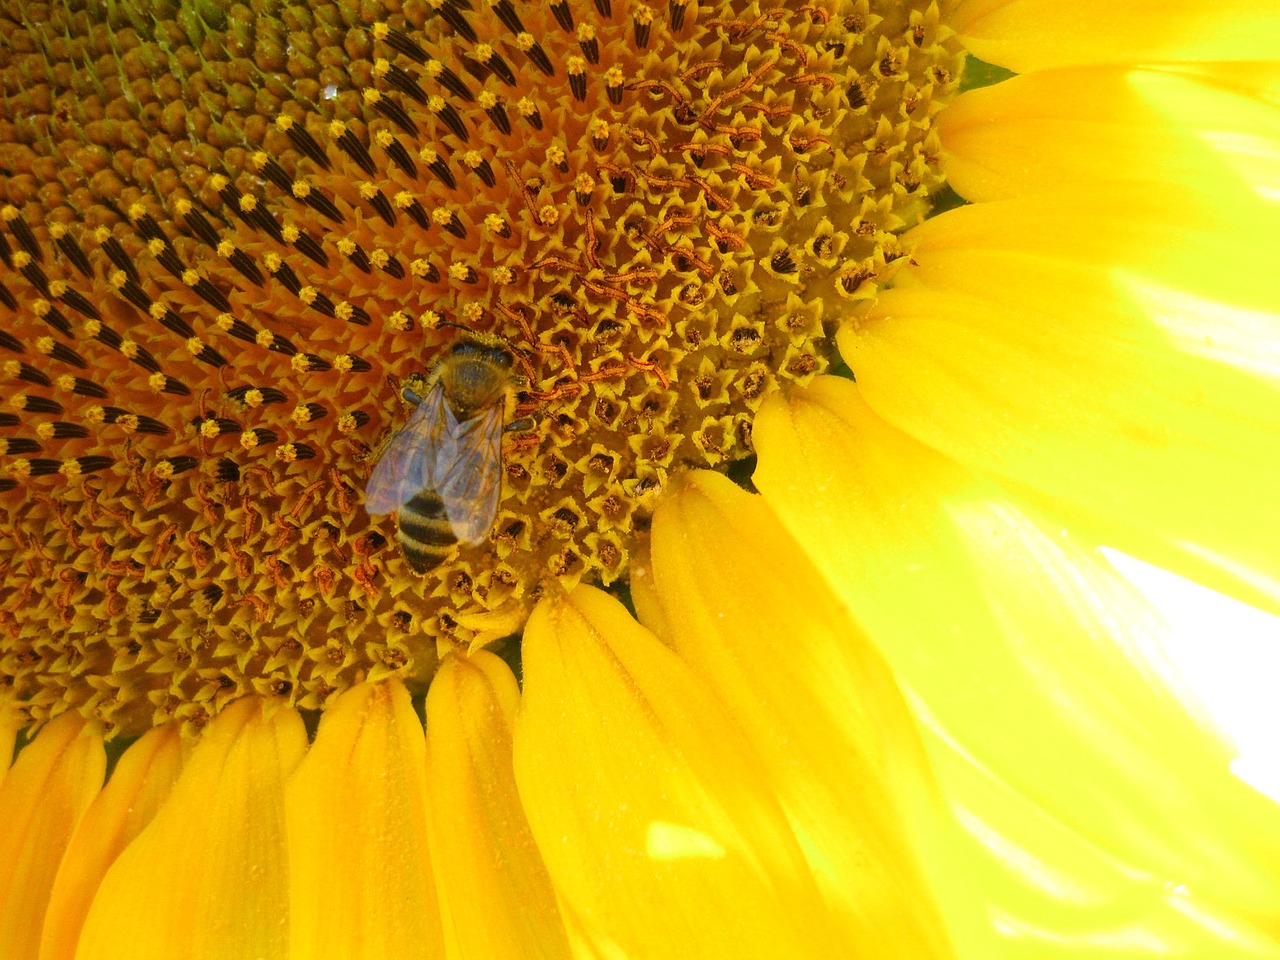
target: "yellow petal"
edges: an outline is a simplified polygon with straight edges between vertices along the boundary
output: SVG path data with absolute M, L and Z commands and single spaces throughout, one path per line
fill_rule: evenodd
M 760 459 L 754 482 L 883 649 L 930 733 L 929 746 L 944 771 L 960 771 L 943 788 L 980 827 L 984 853 L 970 874 L 1019 925 L 1038 930 L 1033 945 L 1081 925 L 1124 925 L 1191 937 L 1193 928 L 1168 911 L 1227 909 L 1274 933 L 1280 928 L 1280 808 L 1229 775 L 1230 752 L 1194 722 L 1154 672 L 1151 646 L 1160 625 L 1146 605 L 1111 568 L 1056 529 L 1051 537 L 1002 492 L 888 426 L 866 407 L 855 384 L 821 377 L 811 387 L 765 403 L 753 432 Z M 1039 885 L 1033 874 L 1042 855 L 1069 877 L 1077 859 L 1102 879 L 1074 881 L 1082 894 Z M 1059 824 L 1041 845 L 1037 805 Z M 984 781 L 997 776 L 1011 789 L 996 790 Z M 1190 891 L 1171 900 L 1163 885 Z M 1247 922 L 1233 935 L 1248 941 Z
M 640 614 L 647 620 L 656 610 L 671 633 L 664 637 L 703 680 L 724 699 L 735 722 L 750 741 L 793 824 L 829 903 L 844 924 L 847 941 L 877 945 L 875 956 L 949 956 L 952 947 L 917 856 L 925 849 L 932 863 L 946 862 L 955 829 L 942 811 L 912 719 L 883 660 L 847 616 L 806 557 L 758 497 L 749 496 L 719 474 L 697 473 L 660 504 L 653 521 L 650 576 L 633 586 Z M 959 931 L 959 956 L 980 949 L 977 931 Z M 955 891 L 954 920 L 977 914 L 976 905 Z
M 24 726 L 21 713 L 16 705 L 6 699 L 0 702 L 0 782 L 3 782 L 4 776 L 13 760 L 17 732 Z
M 286 803 L 289 830 L 290 956 L 293 960 L 403 958 L 436 958 L 444 955 L 427 839 L 424 731 L 405 690 L 397 680 L 353 687 L 325 709 L 314 744 L 288 784 Z
M 102 784 L 107 762 L 98 729 L 74 713 L 64 713 L 44 727 L 30 744 L 23 749 L 0 784 L 0 943 L 5 960 L 28 960 L 36 957 L 39 947 L 41 924 L 60 861 L 77 825 Z
M 532 831 L 572 923 L 598 956 L 666 960 L 673 952 L 700 958 L 802 958 L 846 956 L 850 949 L 838 947 L 796 840 L 759 769 L 759 762 L 718 703 L 677 658 L 609 596 L 584 585 L 567 596 L 541 601 L 527 625 L 524 642 L 524 693 L 515 736 L 515 773 Z
M 973 201 L 1002 199 L 1042 191 L 1069 189 L 1095 191 L 1099 183 L 1138 180 L 1193 187 L 1212 182 L 1217 189 L 1237 188 L 1280 203 L 1280 113 L 1275 104 L 1280 67 L 1271 64 L 1271 77 L 1263 77 L 1255 65 L 1221 64 L 1190 70 L 1114 67 L 1083 67 L 1030 74 L 961 95 L 940 114 L 938 128 L 947 155 L 947 179 L 960 194 Z
M 841 331 L 839 342 L 869 404 L 890 423 L 978 471 L 997 474 L 1096 525 L 1101 540 L 1244 599 L 1280 608 L 1280 499 L 1274 495 L 1280 456 L 1280 287 L 1274 281 L 1280 222 L 1251 207 L 1185 191 L 1173 205 L 1164 192 L 1131 185 L 1119 194 L 1100 189 L 1098 197 L 1037 197 L 965 207 L 935 218 L 913 233 L 917 266 L 905 271 L 864 320 Z
M 291 709 L 274 709 L 253 697 L 231 703 L 215 718 L 196 745 L 168 799 L 151 822 L 111 865 L 91 906 L 81 936 L 77 960 L 173 960 L 223 960 L 230 957 L 274 960 L 287 956 L 289 932 L 288 868 L 285 829 L 284 782 L 304 754 L 306 738 L 300 717 Z
M 1100 957 L 1182 957 L 1221 960 L 1279 960 L 1280 943 L 1238 917 L 1215 907 L 1180 884 L 1133 869 L 1063 824 L 953 744 L 941 742 L 933 753 L 936 767 L 978 854 L 968 875 L 988 903 L 993 925 L 1006 938 L 999 955 L 1006 960 L 1096 960 Z
M 89 907 L 107 870 L 129 843 L 149 824 L 168 795 L 182 768 L 183 746 L 178 724 L 170 724 L 147 733 L 124 752 L 106 784 L 83 817 L 65 853 L 54 884 L 45 918 L 39 960 L 72 960 Z
M 1275 59 L 1280 45 L 1280 8 L 1271 0 L 1221 0 L 1212 4 L 1197 0 L 1164 0 L 1155 6 L 1148 0 L 1022 0 L 961 0 L 946 21 L 958 32 L 966 48 L 984 60 L 1022 73 L 1059 66 L 1098 63 L 1134 63 L 1160 61 L 1249 61 Z
M 512 760 L 512 730 L 520 692 L 510 669 L 497 657 L 481 650 L 468 658 L 447 657 L 431 684 L 426 703 L 427 723 L 428 819 L 448 957 L 462 960 L 479 957 L 524 958 L 566 958 L 571 955 L 551 884 L 519 802 Z

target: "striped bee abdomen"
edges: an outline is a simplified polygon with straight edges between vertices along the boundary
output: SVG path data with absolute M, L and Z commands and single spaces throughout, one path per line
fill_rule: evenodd
M 450 554 L 457 541 L 440 496 L 433 489 L 425 488 L 416 494 L 398 510 L 399 537 L 405 556 L 413 570 L 418 573 L 424 573 L 435 567 Z

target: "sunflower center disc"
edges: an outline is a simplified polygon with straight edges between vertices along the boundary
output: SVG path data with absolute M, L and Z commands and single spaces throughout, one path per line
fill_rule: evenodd
M 370 4 L 313 4 L 261 14 L 269 5 L 119 3 L 90 11 L 28 3 L 6 17 L 0 49 L 6 96 L 0 159 L 5 411 L 0 414 L 0 555 L 6 591 L 0 610 L 0 677 L 37 721 L 74 707 L 125 733 L 175 719 L 195 731 L 232 698 L 253 691 L 313 708 L 362 679 L 430 677 L 440 644 L 482 643 L 516 631 L 548 582 L 623 578 L 656 496 L 678 470 L 725 466 L 750 454 L 752 415 L 768 392 L 826 369 L 834 326 L 877 292 L 907 255 L 898 235 L 924 216 L 941 179 L 933 119 L 956 87 L 960 53 L 932 2 L 752 3 L 410 0 L 378 14 Z M 533 426 L 505 434 L 499 514 L 480 546 L 464 546 L 423 577 L 408 570 L 391 516 L 369 517 L 361 495 L 380 441 L 409 415 L 399 390 L 459 336 L 452 323 L 493 334 L 510 343 L 529 382 L 517 399 Z

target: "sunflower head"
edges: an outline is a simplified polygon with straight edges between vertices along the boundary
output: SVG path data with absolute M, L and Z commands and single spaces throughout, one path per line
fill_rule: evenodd
M 516 632 L 546 587 L 624 579 L 659 493 L 682 469 L 728 466 L 752 454 L 752 418 L 765 395 L 828 369 L 835 321 L 872 297 L 908 254 L 898 234 L 921 218 L 941 181 L 932 119 L 955 85 L 959 55 L 933 3 L 577 5 L 446 2 L 388 7 L 114 6 L 105 21 L 69 8 L 11 25 L 6 36 L 2 235 L 6 398 L 0 550 L 6 581 L 4 681 L 36 721 L 73 707 L 127 731 L 175 719 L 196 730 L 235 696 L 257 691 L 312 709 L 357 680 L 429 677 L 441 648 L 482 645 Z M 509 344 L 522 382 L 501 443 L 501 499 L 487 532 L 420 576 L 404 560 L 393 515 L 371 517 L 363 502 L 366 481 L 388 438 L 411 415 L 400 388 L 426 382 L 461 328 Z

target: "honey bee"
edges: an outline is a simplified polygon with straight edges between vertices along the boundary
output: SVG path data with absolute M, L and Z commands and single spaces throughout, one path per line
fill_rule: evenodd
M 402 395 L 416 407 L 406 424 L 388 441 L 367 482 L 365 496 L 366 510 L 373 515 L 397 512 L 399 539 L 411 569 L 424 574 L 445 559 L 457 544 L 479 545 L 496 520 L 502 484 L 501 438 L 505 430 L 524 429 L 533 422 L 527 417 L 503 426 L 514 406 L 515 389 L 523 378 L 513 374 L 514 354 L 499 338 L 464 329 L 465 333 L 455 340 L 431 371 L 422 398 L 406 387 Z

